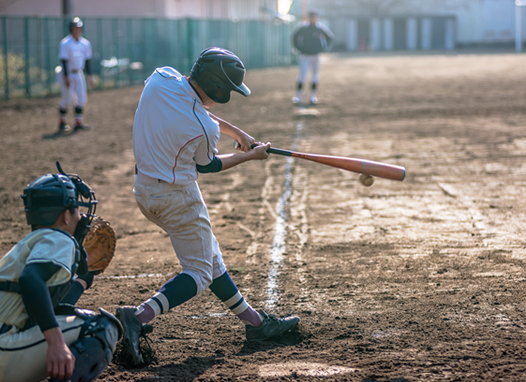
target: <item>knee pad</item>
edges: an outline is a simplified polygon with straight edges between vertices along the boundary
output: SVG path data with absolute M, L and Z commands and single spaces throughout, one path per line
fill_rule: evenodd
M 84 321 L 79 338 L 88 337 L 94 337 L 99 339 L 105 346 L 105 348 L 111 349 L 112 355 L 118 341 L 122 336 L 123 332 L 123 328 L 121 323 L 114 315 L 102 308 L 99 308 L 100 315 L 93 311 L 78 309 L 76 307 L 76 314 L 80 317 L 84 319 Z
M 70 379 L 71 382 L 89 382 L 94 380 L 97 376 L 101 374 L 111 361 L 118 341 L 122 336 L 123 330 L 122 325 L 118 319 L 112 314 L 99 307 L 100 315 L 92 311 L 79 309 L 75 309 L 75 314 L 84 320 L 80 334 L 79 339 L 70 345 L 71 350 L 76 359 L 74 372 Z

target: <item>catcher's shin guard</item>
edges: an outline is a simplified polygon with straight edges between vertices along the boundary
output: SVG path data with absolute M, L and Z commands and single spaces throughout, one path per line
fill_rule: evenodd
M 100 314 L 90 311 L 83 310 L 75 308 L 75 314 L 85 320 L 79 339 L 71 344 L 70 348 L 75 358 L 75 366 L 73 375 L 67 380 L 71 382 L 89 382 L 95 380 L 111 362 L 117 342 L 122 337 L 122 326 L 114 315 L 99 307 Z
M 89 382 L 95 380 L 105 369 L 111 361 L 112 357 L 112 353 L 110 349 L 105 349 L 104 344 L 97 337 L 87 337 L 76 341 L 69 347 L 75 358 L 75 366 L 73 375 L 67 380 L 71 382 Z

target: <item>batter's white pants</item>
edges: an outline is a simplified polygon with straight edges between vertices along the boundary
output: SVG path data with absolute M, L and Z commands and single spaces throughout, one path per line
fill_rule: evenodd
M 213 234 L 208 211 L 196 181 L 187 186 L 177 186 L 145 176 L 139 172 L 135 177 L 133 190 L 137 204 L 144 216 L 164 230 L 169 236 L 178 259 L 182 268 L 182 273 L 192 276 L 197 286 L 197 294 L 201 293 L 211 285 L 212 281 L 226 272 L 222 254 L 217 241 Z
M 60 108 L 64 110 L 69 109 L 73 104 L 83 109 L 87 102 L 87 89 L 85 77 L 83 72 L 79 71 L 75 73 L 71 73 L 68 75 L 70 82 L 69 89 L 65 84 L 63 72 L 61 69 L 56 75 L 56 79 L 60 86 L 61 90 L 61 95 Z
M 320 83 L 319 82 L 320 59 L 320 55 L 301 55 L 300 59 L 299 68 L 299 73 L 297 79 L 297 83 L 305 83 L 309 70 L 311 73 L 311 83 L 316 84 Z
M 46 379 L 47 373 L 47 353 L 48 345 L 38 325 L 21 332 L 16 326 L 0 336 L 0 382 L 37 382 Z M 84 320 L 76 316 L 57 316 L 57 321 L 62 331 L 65 342 L 69 346 L 79 338 L 81 327 L 84 322 Z

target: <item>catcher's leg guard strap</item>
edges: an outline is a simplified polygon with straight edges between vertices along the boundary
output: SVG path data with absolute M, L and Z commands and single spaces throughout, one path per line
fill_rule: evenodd
M 75 314 L 85 320 L 78 340 L 71 344 L 70 348 L 76 360 L 73 375 L 67 380 L 73 382 L 89 382 L 95 380 L 111 362 L 117 342 L 122 337 L 122 325 L 114 315 L 99 307 L 100 314 L 92 311 L 74 308 Z
M 123 330 L 122 325 L 118 319 L 112 314 L 102 308 L 99 308 L 100 314 L 98 314 L 92 311 L 84 310 L 75 308 L 75 314 L 85 320 L 81 333 L 79 338 L 94 337 L 100 340 L 106 348 L 111 350 L 111 354 L 114 352 L 116 344 L 122 336 Z
M 89 382 L 94 380 L 101 374 L 111 361 L 112 357 L 112 352 L 110 349 L 106 348 L 102 341 L 94 337 L 88 337 L 77 340 L 70 347 L 70 348 L 75 358 L 75 368 L 72 376 L 68 380 L 72 382 Z

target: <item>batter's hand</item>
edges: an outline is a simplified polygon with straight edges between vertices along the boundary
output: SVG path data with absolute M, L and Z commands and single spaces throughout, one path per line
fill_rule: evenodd
M 238 142 L 237 149 L 244 152 L 248 152 L 251 148 L 252 144 L 256 143 L 254 138 L 248 134 L 243 132 L 243 134 L 238 134 L 238 136 L 236 140 Z
M 88 81 L 90 86 L 92 89 L 96 88 L 96 83 L 93 77 L 94 76 L 89 75 L 88 77 Z
M 264 160 L 268 158 L 269 154 L 267 151 L 271 146 L 271 145 L 270 141 L 265 144 L 259 142 L 255 142 L 258 146 L 251 149 L 251 154 L 252 152 L 254 156 L 250 159 L 259 160 Z
M 67 89 L 68 88 L 70 87 L 70 82 L 69 77 L 64 77 L 64 83 Z

